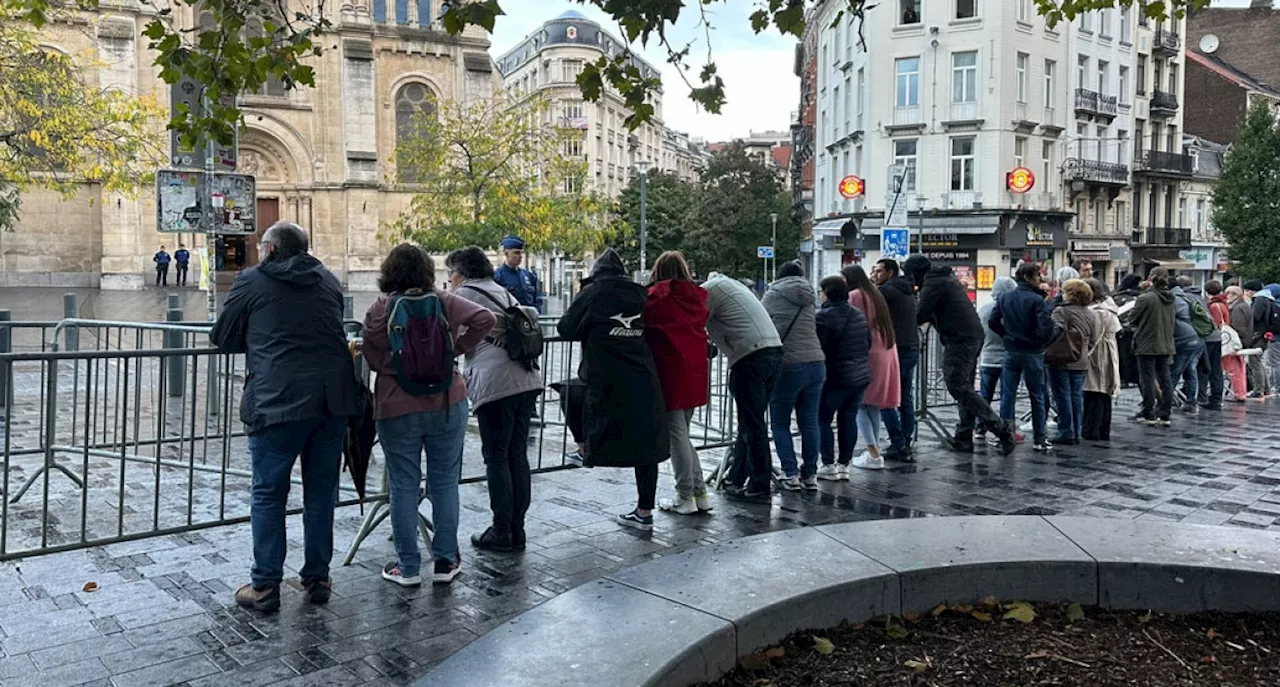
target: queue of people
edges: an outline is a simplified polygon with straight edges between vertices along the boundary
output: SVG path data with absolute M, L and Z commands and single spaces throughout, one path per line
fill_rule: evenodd
M 583 466 L 631 468 L 635 476 L 636 506 L 615 518 L 621 526 L 652 531 L 655 508 L 687 516 L 714 510 L 689 427 L 696 410 L 710 402 L 708 359 L 724 356 L 737 419 L 729 469 L 720 481 L 727 499 L 767 503 L 775 482 L 784 490 L 818 490 L 820 480 L 849 480 L 853 469 L 875 470 L 916 459 L 913 385 L 921 351 L 920 325 L 931 325 L 942 345 L 941 372 L 960 419 L 944 447 L 967 454 L 986 443 L 1008 456 L 1022 439 L 1016 421 L 1018 387 L 1025 384 L 1030 402 L 1034 451 L 1111 438 L 1112 404 L 1124 380 L 1125 346 L 1133 354 L 1143 401 L 1136 422 L 1167 427 L 1175 405 L 1189 413 L 1273 394 L 1280 384 L 1280 285 L 1207 283 L 1202 292 L 1158 267 L 1113 295 L 1088 270 L 1060 270 L 1049 296 L 1038 265 L 1025 264 L 995 284 L 992 302 L 976 310 L 951 268 L 916 254 L 903 263 L 880 259 L 869 274 L 856 264 L 821 280 L 816 293 L 799 263 L 786 263 L 761 300 L 739 280 L 712 272 L 700 285 L 679 251 L 660 255 L 647 285 L 635 283 L 617 251 L 601 254 L 556 330 L 583 350 L 573 387 L 581 391 L 577 412 L 569 419 Z M 452 582 L 461 572 L 459 483 L 468 418 L 477 417 L 492 516 L 491 525 L 469 537 L 473 548 L 504 553 L 524 550 L 532 487 L 527 448 L 542 381 L 538 285 L 522 271 L 523 242 L 508 236 L 504 264 L 495 270 L 486 252 L 475 245 L 454 251 L 445 260 L 449 288 L 437 287 L 432 257 L 409 243 L 394 247 L 380 267 L 380 296 L 365 314 L 362 353 L 376 375 L 370 410 L 385 457 L 396 558 L 382 568 L 382 578 L 401 586 Z M 323 604 L 330 598 L 334 511 L 347 420 L 366 411 L 342 319 L 343 301 L 339 282 L 309 251 L 308 233 L 289 221 L 267 229 L 260 242 L 261 263 L 240 273 L 209 336 L 222 351 L 247 356 L 241 408 L 253 469 L 251 517 L 254 559 L 250 582 L 235 592 L 237 604 L 269 613 L 279 608 L 285 556 L 285 512 L 293 464 L 302 458 L 304 559 L 299 575 L 306 600 Z M 424 466 L 435 529 L 425 566 L 417 537 Z M 658 499 L 659 465 L 670 457 L 675 478 L 674 496 Z M 1047 419 L 1055 408 L 1057 432 L 1050 438 Z M 774 475 L 770 435 L 782 469 Z M 792 417 L 799 428 L 799 457 L 792 434 Z

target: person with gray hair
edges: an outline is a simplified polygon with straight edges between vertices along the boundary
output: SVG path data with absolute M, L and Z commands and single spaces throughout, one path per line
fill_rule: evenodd
M 984 330 L 985 338 L 979 358 L 979 386 L 981 395 L 988 403 L 992 403 L 1000 386 L 1006 350 L 1003 337 L 991 330 L 989 322 L 992 313 L 1000 296 L 1016 289 L 1018 284 L 1012 277 L 1004 276 L 996 278 L 991 291 L 991 300 L 978 309 L 978 314 Z M 975 432 L 975 445 L 982 439 L 990 446 L 997 447 L 1000 443 L 995 435 L 988 435 L 984 432 Z M 1015 441 L 1023 441 L 1022 435 L 1015 433 Z
M 240 606 L 266 612 L 278 611 L 286 555 L 285 514 L 293 463 L 301 455 L 303 480 L 304 564 L 299 572 L 305 596 L 311 603 L 327 603 L 331 589 L 329 570 L 333 546 L 333 522 L 341 464 L 341 452 L 349 416 L 362 414 L 363 406 L 343 323 L 343 294 L 339 282 L 308 250 L 307 232 L 293 222 L 277 222 L 264 233 L 259 244 L 260 263 L 239 273 L 209 336 L 222 353 L 245 354 L 246 375 L 240 410 L 252 462 L 251 521 L 253 552 L 251 583 L 238 588 L 234 598 Z

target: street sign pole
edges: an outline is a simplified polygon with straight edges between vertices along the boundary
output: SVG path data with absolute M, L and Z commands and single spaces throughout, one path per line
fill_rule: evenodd
M 208 267 L 207 302 L 207 320 L 215 323 L 217 315 L 217 282 L 216 261 L 217 241 L 215 231 L 214 212 L 212 195 L 213 191 L 214 158 L 213 153 L 214 141 L 207 141 L 203 148 L 205 153 L 203 183 L 201 196 L 203 209 L 202 218 L 205 234 L 205 248 L 206 258 L 211 260 Z M 206 95 L 204 100 L 206 112 L 211 110 Z

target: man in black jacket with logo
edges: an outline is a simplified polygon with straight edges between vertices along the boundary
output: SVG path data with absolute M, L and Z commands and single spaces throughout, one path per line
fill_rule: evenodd
M 965 290 L 947 265 L 933 266 L 924 255 L 914 255 L 904 263 L 903 270 L 920 289 L 917 310 L 917 324 L 932 323 L 944 348 L 941 365 L 948 392 L 957 402 L 960 418 L 959 428 L 978 428 L 997 435 L 1003 455 L 1011 454 L 1016 446 L 1013 428 L 995 413 L 974 387 L 978 360 L 985 334 L 976 311 Z M 963 453 L 972 453 L 974 449 L 972 430 L 958 431 L 954 437 L 948 437 L 945 442 L 950 449 Z
M 870 279 L 879 286 L 890 311 L 895 333 L 901 384 L 901 402 L 898 408 L 881 409 L 881 415 L 892 445 L 884 451 L 884 457 L 889 460 L 897 460 L 910 462 L 914 460 L 911 444 L 915 435 L 914 377 L 920 354 L 920 342 L 917 321 L 917 306 L 914 283 L 902 274 L 898 262 L 887 258 L 878 261 L 872 268 Z
M 1047 408 L 1045 403 L 1046 375 L 1043 351 L 1052 343 L 1055 328 L 1051 318 L 1051 308 L 1040 290 L 1040 267 L 1033 263 L 1026 263 L 1017 269 L 1015 276 L 1018 285 L 1015 290 L 1000 296 L 990 316 L 989 325 L 993 332 L 1004 338 L 1005 350 L 1001 383 L 1001 398 L 1000 415 L 1008 422 L 1013 422 L 1016 416 L 1017 390 L 1021 379 L 1025 378 L 1032 408 L 1033 428 L 1033 451 L 1047 451 L 1053 449 L 1046 434 Z

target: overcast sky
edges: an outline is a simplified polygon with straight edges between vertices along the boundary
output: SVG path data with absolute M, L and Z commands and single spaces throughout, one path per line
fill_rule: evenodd
M 664 123 L 693 136 L 718 141 L 747 136 L 750 131 L 785 130 L 790 127 L 790 113 L 798 107 L 799 81 L 792 73 L 795 38 L 780 36 L 774 28 L 759 36 L 752 32 L 747 18 L 756 4 L 750 0 L 726 0 L 708 6 L 714 28 L 711 37 L 713 56 L 725 85 L 728 100 L 719 116 L 701 111 L 688 97 L 688 89 L 655 43 L 640 51 L 648 61 L 664 73 Z M 593 7 L 563 0 L 503 0 L 502 5 L 506 15 L 496 18 L 492 54 L 496 59 L 545 22 L 572 8 L 600 24 L 616 37 L 622 38 L 622 32 L 605 13 Z M 706 54 L 706 37 L 699 28 L 695 2 L 687 2 L 680 21 L 670 35 L 677 47 L 696 39 L 689 61 L 692 68 L 689 77 L 694 84 Z

